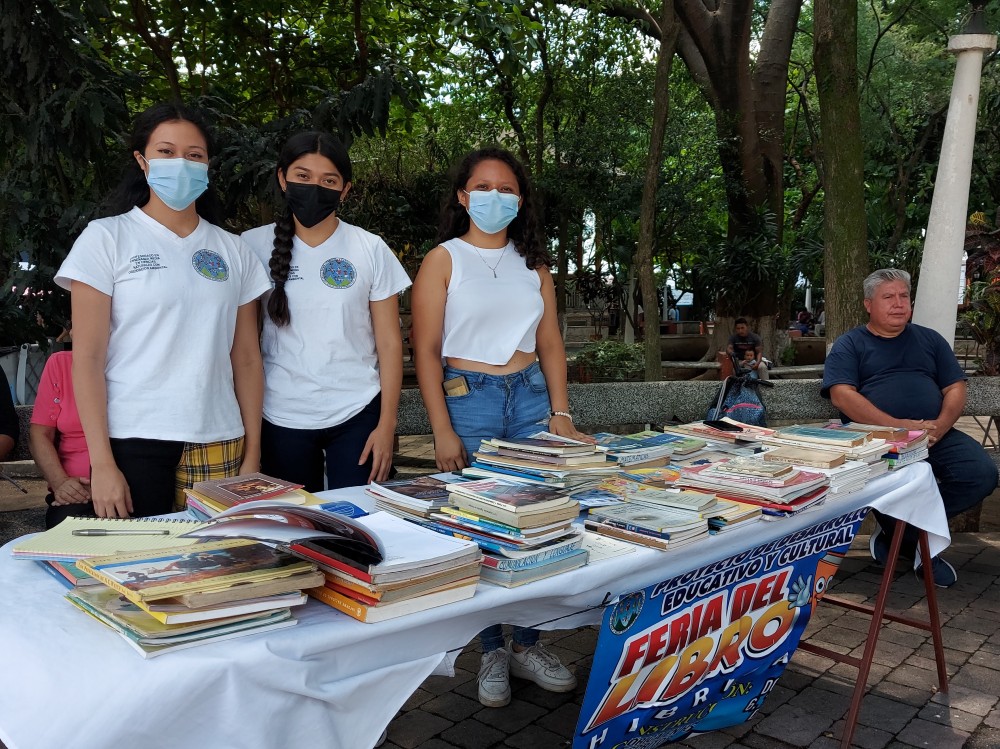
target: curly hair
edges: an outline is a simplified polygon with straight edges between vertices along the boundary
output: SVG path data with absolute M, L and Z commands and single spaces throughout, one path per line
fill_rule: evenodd
M 267 315 L 276 326 L 281 327 L 290 324 L 290 314 L 285 286 L 290 269 L 295 228 L 292 211 L 286 203 L 285 209 L 279 214 L 275 223 L 273 248 L 269 264 L 270 275 L 275 285 L 267 304 Z M 347 150 L 341 142 L 333 136 L 323 132 L 311 131 L 292 135 L 286 142 L 277 159 L 275 173 L 284 177 L 292 164 L 306 154 L 319 154 L 330 160 L 339 172 L 345 184 L 352 181 L 353 169 Z
M 471 152 L 463 158 L 454 171 L 451 188 L 443 200 L 439 227 L 436 242 L 440 243 L 464 235 L 469 231 L 470 219 L 467 211 L 458 200 L 457 193 L 465 189 L 472 172 L 479 163 L 488 160 L 500 161 L 510 167 L 516 177 L 522 202 L 519 212 L 507 228 L 507 236 L 512 241 L 517 252 L 524 258 L 527 268 L 535 269 L 541 266 L 550 267 L 553 262 L 540 237 L 531 186 L 525 169 L 518 159 L 507 150 L 496 147 L 488 147 Z
M 129 143 L 127 160 L 121 180 L 105 202 L 101 212 L 105 217 L 125 213 L 137 206 L 144 206 L 150 200 L 150 190 L 144 173 L 132 155 L 135 151 L 144 154 L 152 134 L 159 125 L 168 122 L 186 121 L 191 123 L 200 131 L 206 142 L 209 157 L 214 151 L 213 137 L 202 114 L 199 110 L 179 102 L 168 102 L 155 105 L 145 110 L 136 117 Z M 222 226 L 222 213 L 219 201 L 210 182 L 207 189 L 195 202 L 198 215 L 213 224 Z

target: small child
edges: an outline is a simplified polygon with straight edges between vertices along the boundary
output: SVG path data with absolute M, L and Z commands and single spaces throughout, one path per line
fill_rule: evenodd
M 743 351 L 743 359 L 739 363 L 739 375 L 749 373 L 752 379 L 758 379 L 758 374 L 755 366 L 756 358 L 755 352 L 751 349 Z

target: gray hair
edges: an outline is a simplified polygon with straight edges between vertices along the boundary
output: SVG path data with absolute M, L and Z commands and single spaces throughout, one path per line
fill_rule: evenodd
M 878 287 L 884 283 L 890 282 L 901 281 L 905 284 L 908 292 L 911 290 L 910 274 L 905 270 L 890 268 L 877 270 L 870 274 L 863 282 L 864 300 L 872 299 Z

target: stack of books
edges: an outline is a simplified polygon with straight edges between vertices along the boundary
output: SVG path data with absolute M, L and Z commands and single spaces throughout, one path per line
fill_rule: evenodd
M 612 537 L 635 544 L 662 550 L 679 547 L 707 537 L 709 532 L 707 519 L 697 513 L 665 507 L 660 508 L 630 502 L 620 506 L 592 508 L 584 524 L 586 529 L 591 532 Z
M 716 505 L 712 510 L 708 520 L 710 534 L 717 535 L 738 527 L 744 524 L 761 520 L 763 516 L 763 512 L 760 506 L 738 501 L 719 499 Z
M 547 485 L 558 488 L 579 488 L 593 484 L 594 479 L 614 473 L 616 466 L 607 460 L 604 453 L 591 444 L 576 442 L 545 432 L 541 432 L 526 438 L 511 438 L 484 440 L 479 451 L 473 454 L 473 464 L 461 472 L 463 476 L 472 479 L 509 479 L 524 483 Z
M 116 631 L 146 659 L 173 650 L 295 625 L 290 608 L 307 602 L 303 589 L 313 586 L 322 578 L 315 565 L 259 542 L 242 539 L 228 539 L 179 548 L 154 549 L 79 560 L 75 566 L 103 585 L 75 587 L 66 596 L 76 606 Z
M 475 543 L 439 534 L 386 512 L 376 512 L 358 520 L 377 541 L 382 551 L 381 562 L 366 563 L 335 548 L 321 548 L 293 543 L 288 546 L 290 551 L 306 556 L 317 564 L 325 576 L 323 584 L 307 591 L 311 596 L 360 621 L 374 623 L 470 598 L 474 595 L 480 576 L 481 552 Z
M 843 424 L 832 422 L 825 428 L 840 431 L 848 430 L 867 434 L 870 440 L 883 439 L 885 449 L 880 458 L 885 464 L 888 471 L 926 459 L 928 455 L 928 434 L 926 430 L 909 430 L 905 428 L 880 426 L 854 423 Z
M 929 445 L 928 434 L 923 430 L 913 430 L 908 432 L 906 436 L 887 440 L 886 445 L 889 449 L 883 454 L 882 459 L 887 465 L 888 470 L 896 469 L 926 459 L 929 454 L 928 449 Z
M 707 444 L 703 439 L 647 430 L 641 432 L 621 436 L 603 432 L 592 435 L 597 441 L 598 448 L 605 452 L 608 459 L 613 461 L 621 467 L 653 467 L 657 465 L 665 465 L 673 455 L 686 455 L 704 448 Z
M 560 541 L 534 549 L 518 552 L 512 555 L 484 552 L 480 574 L 483 580 L 496 585 L 509 588 L 516 587 L 578 568 L 589 562 L 589 551 L 583 547 L 584 535 L 579 533 L 565 537 Z
M 416 522 L 422 522 L 448 503 L 449 492 L 448 487 L 449 483 L 442 478 L 434 476 L 422 476 L 386 481 L 380 483 L 372 482 L 364 491 L 375 499 L 376 508 Z M 453 481 L 462 481 L 460 477 L 454 476 Z
M 290 482 L 260 473 L 255 473 L 235 477 L 197 482 L 189 489 L 185 490 L 187 510 L 201 519 L 209 519 L 230 508 L 248 502 L 267 500 L 299 505 L 308 504 L 320 504 L 322 500 L 303 489 L 301 484 Z
M 676 480 L 681 476 L 680 471 L 673 469 L 647 469 L 652 471 L 669 472 L 660 474 L 664 480 L 655 484 L 646 479 L 647 474 L 640 474 L 638 480 L 629 473 L 623 473 L 602 483 L 600 489 L 614 494 L 630 504 L 652 508 L 665 508 L 690 514 L 693 518 L 707 520 L 709 533 L 715 534 L 735 527 L 741 523 L 759 520 L 761 516 L 760 507 L 722 499 L 710 491 L 686 491 L 675 487 Z
M 587 563 L 586 552 L 580 553 L 580 534 L 571 524 L 579 514 L 581 505 L 564 490 L 500 479 L 488 479 L 452 485 L 450 504 L 435 515 L 429 527 L 439 532 L 475 542 L 484 552 L 483 580 L 509 585 L 521 584 L 569 570 Z M 510 559 L 521 560 L 518 575 L 501 575 L 497 572 L 510 572 Z
M 664 431 L 671 433 L 724 443 L 752 443 L 774 434 L 775 430 L 739 422 L 728 417 L 713 422 L 697 421 L 684 424 L 664 426 Z
M 837 461 L 841 455 L 846 460 L 856 460 L 869 464 L 878 463 L 886 451 L 884 439 L 873 437 L 861 431 L 832 428 L 832 425 L 792 425 L 775 431 L 772 435 L 762 437 L 761 441 L 765 446 L 798 448 L 811 454 L 814 461 L 826 457 Z M 816 467 L 835 467 L 834 465 L 820 466 L 804 461 L 802 465 Z M 809 461 L 810 457 L 800 453 L 805 461 Z
M 747 459 L 754 462 L 749 465 L 720 467 L 727 463 L 719 463 L 682 469 L 678 486 L 714 491 L 720 498 L 758 505 L 766 518 L 790 515 L 813 506 L 825 499 L 829 484 L 828 476 L 787 466 L 777 466 L 788 471 L 774 477 L 759 474 L 760 466 L 771 465 L 762 459 Z

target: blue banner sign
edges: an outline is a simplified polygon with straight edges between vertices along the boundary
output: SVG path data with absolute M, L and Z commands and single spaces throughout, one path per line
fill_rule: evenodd
M 825 592 L 868 511 L 864 508 L 812 526 L 621 597 L 605 613 L 587 689 L 573 743 L 573 749 L 650 749 L 701 733 L 743 723 L 753 717 L 791 659 L 815 605 Z

